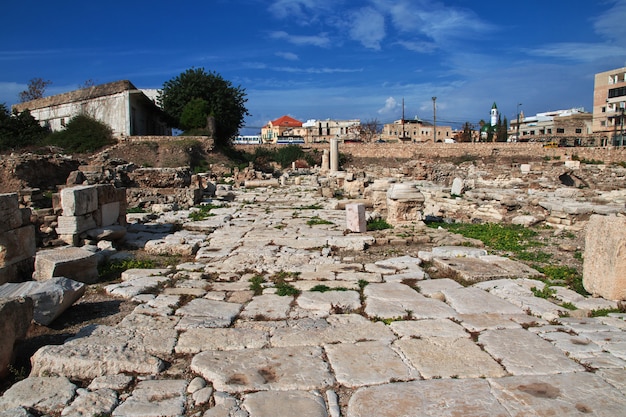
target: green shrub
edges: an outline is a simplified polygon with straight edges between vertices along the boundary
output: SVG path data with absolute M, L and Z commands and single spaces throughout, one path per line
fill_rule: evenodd
M 326 220 L 319 218 L 321 217 L 315 216 L 308 220 L 306 224 L 310 226 L 317 225 L 333 224 L 333 222 Z
M 131 258 L 127 259 L 119 260 L 108 262 L 106 262 L 98 267 L 98 271 L 100 279 L 105 280 L 118 278 L 121 274 L 123 272 L 129 269 L 149 269 L 157 267 L 156 262 L 149 260 L 142 260 Z
M 97 120 L 86 115 L 78 115 L 71 119 L 67 124 L 64 130 L 52 133 L 46 141 L 47 144 L 62 147 L 67 153 L 85 153 L 94 151 L 103 147 L 114 143 L 111 127 Z

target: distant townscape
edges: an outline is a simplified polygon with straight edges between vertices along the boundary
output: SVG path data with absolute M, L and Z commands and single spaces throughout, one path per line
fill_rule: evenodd
M 517 105 L 516 120 L 502 120 L 496 102 L 492 105 L 489 121 L 481 120 L 478 124 L 466 123 L 460 131 L 449 126 L 436 124 L 436 104 L 433 96 L 433 124 L 416 117 L 411 119 L 402 118 L 391 123 L 380 124 L 376 121 L 362 122 L 358 119 L 342 120 L 328 119 L 322 120 L 310 119 L 304 122 L 287 115 L 282 116 L 268 122 L 257 135 L 239 135 L 232 138 L 233 144 L 303 144 L 328 142 L 332 138 L 350 142 L 410 142 L 417 143 L 440 142 L 444 143 L 465 142 L 544 142 L 549 146 L 624 146 L 624 113 L 626 106 L 626 67 L 595 74 L 593 109 L 591 114 L 583 108 L 549 110 L 533 115 L 524 115 L 521 102 Z M 115 136 L 172 136 L 172 129 L 166 122 L 158 101 L 159 91 L 138 89 L 129 81 L 123 80 L 29 101 L 13 106 L 13 110 L 18 112 L 29 110 L 33 117 L 53 131 L 61 130 L 72 117 L 85 113 L 110 126 Z

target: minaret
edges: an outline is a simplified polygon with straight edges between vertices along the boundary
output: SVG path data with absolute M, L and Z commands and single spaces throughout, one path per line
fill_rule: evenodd
M 492 127 L 497 125 L 498 118 L 499 114 L 496 103 L 494 101 L 491 111 L 491 118 L 490 123 Z

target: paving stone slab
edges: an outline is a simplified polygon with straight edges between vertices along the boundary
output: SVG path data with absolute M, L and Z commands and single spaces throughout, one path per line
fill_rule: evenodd
M 497 400 L 491 392 L 491 388 L 485 379 L 442 379 L 438 380 L 417 381 L 394 383 L 376 386 L 359 388 L 350 399 L 348 405 L 347 417 L 396 417 L 401 416 L 462 417 L 510 417 L 509 413 Z
M 257 348 L 262 348 L 269 345 L 269 333 L 265 331 L 250 329 L 226 328 L 199 328 L 197 329 L 190 329 L 180 334 L 175 350 L 178 353 L 193 354 L 208 350 L 235 350 Z
M 62 345 L 48 345 L 37 350 L 31 359 L 32 366 L 31 375 L 36 376 L 55 374 L 79 379 L 94 378 L 99 376 L 117 374 L 126 372 L 131 373 L 155 375 L 164 369 L 165 365 L 162 360 L 148 352 L 154 346 L 146 346 L 138 333 L 128 329 L 118 329 L 107 326 L 86 326 L 76 337 Z M 80 337 L 83 334 L 87 334 L 93 331 L 93 336 Z
M 486 313 L 509 314 L 525 314 L 523 310 L 511 303 L 480 289 L 471 287 L 464 288 L 453 288 L 442 291 L 445 296 L 447 303 L 457 312 L 461 314 L 481 314 Z
M 465 337 L 469 338 L 470 334 L 465 331 L 463 327 L 448 319 L 423 319 L 425 320 L 405 321 L 394 321 L 389 326 L 399 337 L 408 338 L 444 337 L 451 338 L 461 338 Z
M 279 296 L 275 294 L 266 294 L 254 297 L 252 301 L 247 305 L 246 305 L 241 314 L 241 317 L 245 319 L 254 319 L 260 317 L 264 317 L 265 320 L 283 320 L 287 318 L 293 299 L 291 296 Z
M 626 409 L 626 397 L 620 392 L 597 375 L 586 372 L 576 372 L 557 375 L 519 376 L 495 379 L 489 379 L 494 395 L 512 416 L 569 416 L 588 415 L 610 417 L 623 416 Z
M 183 316 L 177 327 L 178 330 L 183 330 L 189 328 L 188 324 L 195 323 L 197 324 L 202 323 L 202 325 L 193 327 L 228 327 L 243 308 L 241 304 L 205 299 L 194 299 L 184 306 L 177 309 L 175 314 L 178 316 Z
M 71 401 L 75 394 L 76 386 L 70 382 L 67 378 L 62 376 L 56 377 L 33 377 L 31 376 L 16 383 L 7 390 L 0 398 L 0 411 L 4 411 L 18 407 L 33 408 L 44 413 L 58 413 Z
M 299 307 L 309 310 L 319 311 L 327 315 L 334 311 L 348 312 L 357 310 L 361 307 L 360 294 L 356 291 L 328 291 L 324 292 L 312 291 L 305 291 L 297 297 L 296 302 Z
M 379 284 L 370 284 L 364 288 L 365 304 L 365 312 L 369 317 L 392 318 L 402 318 L 404 317 L 417 319 L 436 318 L 451 318 L 457 315 L 455 311 L 443 302 L 431 298 L 427 298 L 410 287 L 400 283 L 381 283 Z
M 393 381 L 404 381 L 415 379 L 418 375 L 407 366 L 399 355 L 388 344 L 378 341 L 345 343 L 325 345 L 324 348 L 334 371 L 335 377 L 340 384 L 349 387 L 356 387 L 386 383 Z
M 267 390 L 287 391 L 294 390 L 311 390 L 324 388 L 333 385 L 335 381 L 327 364 L 324 362 L 322 348 L 313 346 L 299 346 L 263 349 L 250 349 L 234 351 L 204 351 L 193 357 L 191 364 L 191 370 L 199 374 L 212 383 L 217 390 L 231 393 Z
M 470 283 L 506 278 L 514 278 L 515 276 L 508 271 L 493 263 L 489 263 L 475 257 L 434 257 L 432 261 L 434 266 L 440 269 L 450 271 L 460 278 Z
M 461 326 L 471 332 L 477 333 L 485 330 L 510 329 L 521 328 L 522 326 L 517 322 L 512 319 L 517 315 L 511 315 L 493 314 L 486 313 L 484 314 L 461 314 L 457 316 L 458 320 L 461 322 Z M 518 315 L 524 318 L 529 316 L 523 314 L 522 315 Z
M 446 289 L 450 289 L 463 288 L 463 286 L 457 282 L 451 279 L 447 278 L 441 279 L 427 279 L 419 282 L 418 287 L 419 285 L 420 293 L 429 297 L 436 293 L 440 293 Z
M 129 417 L 176 417 L 184 415 L 185 409 L 185 394 L 187 385 L 187 381 L 183 380 L 146 380 L 139 383 L 130 396 L 118 407 L 113 412 L 112 416 Z
M 381 322 L 374 323 L 359 315 L 353 314 L 330 315 L 326 320 L 320 319 L 306 319 L 289 321 L 288 325 L 274 328 L 271 333 L 270 341 L 272 346 L 307 346 L 311 345 L 320 346 L 325 344 L 342 343 L 352 343 L 367 340 L 392 341 L 396 338 L 390 328 Z
M 61 414 L 63 416 L 87 416 L 110 415 L 111 413 L 119 404 L 117 392 L 111 389 L 104 388 L 93 391 L 89 391 L 85 389 L 77 389 L 77 396 L 68 407 L 64 408 Z
M 579 371 L 583 372 L 584 368 L 568 357 L 559 349 L 535 334 L 522 329 L 505 329 L 501 330 L 488 330 L 480 335 L 478 341 L 490 355 L 500 362 L 511 375 L 546 375 Z
M 427 337 L 419 339 L 404 338 L 393 343 L 393 346 L 401 351 L 411 364 L 425 379 L 442 378 L 467 378 L 500 377 L 505 376 L 506 372 L 496 361 L 483 351 L 470 339 L 466 337 L 456 338 L 432 337 Z
M 254 393 L 248 394 L 244 396 L 242 407 L 250 413 L 250 416 L 261 417 L 328 417 L 325 401 L 317 392 L 295 391 L 262 391 Z

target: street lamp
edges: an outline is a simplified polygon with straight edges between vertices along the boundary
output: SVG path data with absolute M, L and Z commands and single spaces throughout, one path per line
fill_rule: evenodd
M 520 131 L 520 113 L 519 109 L 522 104 L 523 103 L 518 103 L 517 106 L 517 120 L 516 131 L 517 129 L 516 136 L 516 141 L 520 142 L 520 135 L 519 137 Z
M 433 105 L 433 111 L 434 115 L 433 120 L 433 143 L 436 143 L 436 138 L 437 134 L 436 129 L 436 101 L 437 97 L 435 96 L 432 97 Z

